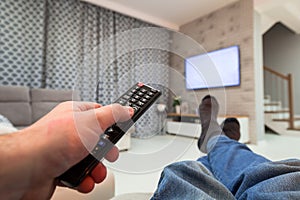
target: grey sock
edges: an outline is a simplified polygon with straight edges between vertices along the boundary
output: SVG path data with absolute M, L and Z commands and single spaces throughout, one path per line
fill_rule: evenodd
M 200 140 L 201 142 L 202 143 L 197 146 L 200 146 L 200 151 L 204 153 L 208 153 L 207 148 L 207 144 L 209 140 L 210 139 L 215 136 L 224 135 L 220 126 L 215 120 L 211 120 L 208 127 L 206 126 L 207 127 L 202 126 L 202 131 L 201 136 L 203 136 L 202 140 Z

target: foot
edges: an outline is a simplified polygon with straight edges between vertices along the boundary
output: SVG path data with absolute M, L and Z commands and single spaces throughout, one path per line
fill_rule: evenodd
M 219 105 L 215 97 L 208 95 L 203 98 L 199 107 L 200 118 L 202 130 L 200 137 L 198 141 L 198 147 L 202 153 L 207 153 L 207 144 L 210 138 L 211 138 L 218 135 L 224 134 L 221 128 L 217 122 L 217 117 L 219 109 Z
M 237 141 L 239 140 L 241 135 L 240 134 L 240 125 L 237 119 L 235 118 L 227 118 L 222 122 L 221 126 L 223 131 L 226 136 L 232 139 Z

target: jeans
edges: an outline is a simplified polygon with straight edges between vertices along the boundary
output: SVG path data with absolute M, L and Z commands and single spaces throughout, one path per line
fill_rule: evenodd
M 217 136 L 209 140 L 207 147 L 211 150 L 206 157 L 202 157 L 196 161 L 183 161 L 174 163 L 166 167 L 163 171 L 156 190 L 152 198 L 153 200 L 160 199 L 249 199 L 253 200 L 280 199 L 300 199 L 300 160 L 295 159 L 273 162 L 259 155 L 254 153 L 245 145 L 232 140 L 225 136 Z

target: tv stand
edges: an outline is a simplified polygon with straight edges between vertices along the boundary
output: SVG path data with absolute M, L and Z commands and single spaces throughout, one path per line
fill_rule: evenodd
M 169 113 L 168 116 L 167 127 L 166 129 L 168 134 L 173 134 L 181 136 L 189 137 L 198 139 L 200 137 L 201 131 L 201 126 L 199 118 L 199 116 L 192 114 L 183 114 Z M 250 139 L 249 138 L 249 120 L 247 116 L 231 116 L 228 115 L 224 116 L 220 116 L 216 119 L 220 125 L 225 119 L 225 118 L 232 117 L 236 117 L 240 124 L 240 127 L 241 137 L 239 141 L 243 143 L 249 143 Z

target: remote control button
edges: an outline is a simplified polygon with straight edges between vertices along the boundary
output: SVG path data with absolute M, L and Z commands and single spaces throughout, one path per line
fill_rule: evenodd
M 134 89 L 130 91 L 133 93 L 136 93 L 137 91 L 138 90 Z
M 131 107 L 134 109 L 134 113 L 137 113 L 138 112 L 140 108 L 136 106 Z
M 95 155 L 98 153 L 98 152 L 100 148 L 97 146 L 93 149 L 92 154 Z
M 139 101 L 136 99 L 131 99 L 130 101 L 131 103 L 135 103 Z
M 116 103 L 118 103 L 124 106 L 125 105 L 127 101 L 123 99 L 121 99 Z
M 127 100 L 131 97 L 128 95 L 124 95 L 123 98 Z
M 141 88 L 141 92 L 146 93 L 147 91 L 147 90 L 143 88 L 142 90 Z
M 110 128 L 105 131 L 107 132 L 113 132 L 113 128 L 111 126 Z
M 139 97 L 140 96 L 143 96 L 145 94 L 142 92 L 138 92 Z
M 150 96 L 151 96 L 155 95 L 151 92 L 146 93 Z
M 135 95 L 134 98 L 139 100 L 141 97 L 139 95 Z
M 144 99 L 144 98 L 140 100 L 144 103 L 148 102 L 147 101 L 147 99 Z
M 148 100 L 152 98 L 148 95 L 145 95 L 144 98 L 148 99 Z
M 140 102 L 135 103 L 139 106 L 143 106 L 144 104 L 144 103 L 139 101 Z
M 152 88 L 151 89 L 150 91 L 154 93 L 156 93 L 158 91 Z
M 99 146 L 102 147 L 106 146 L 106 142 L 105 142 L 102 140 L 101 139 L 98 143 Z M 98 148 L 97 146 L 95 149 L 95 151 L 97 147 L 98 150 Z
M 140 87 L 144 86 L 144 83 L 139 82 L 138 85 Z

